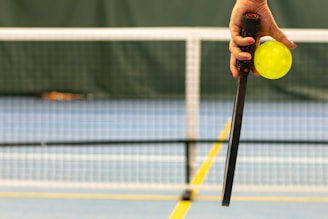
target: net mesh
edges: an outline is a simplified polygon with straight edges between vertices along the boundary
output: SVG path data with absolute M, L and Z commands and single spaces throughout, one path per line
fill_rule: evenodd
M 194 174 L 202 179 L 202 189 L 221 190 L 228 136 L 218 137 L 231 118 L 236 82 L 231 76 L 229 68 L 228 29 L 153 29 L 141 30 L 137 28 L 108 31 L 104 33 L 95 31 L 61 30 L 57 33 L 50 29 L 34 30 L 24 29 L 24 37 L 14 34 L 21 29 L 11 30 L 3 29 L 0 45 L 0 70 L 2 78 L 0 82 L 0 145 L 0 186 L 113 188 L 117 187 L 169 189 L 200 185 L 191 183 Z M 328 160 L 327 137 L 328 111 L 326 77 L 326 48 L 328 44 L 321 39 L 312 40 L 305 30 L 290 33 L 291 37 L 297 36 L 298 49 L 292 51 L 294 62 L 291 72 L 281 80 L 271 81 L 260 78 L 250 78 L 249 82 L 234 189 L 246 191 L 252 190 L 283 191 L 297 190 L 302 191 L 328 191 Z M 209 153 L 216 145 L 220 148 L 211 161 L 212 166 L 201 174 L 196 174 L 208 161 Z

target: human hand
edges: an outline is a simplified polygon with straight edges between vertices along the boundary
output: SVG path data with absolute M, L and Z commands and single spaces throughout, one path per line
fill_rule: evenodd
M 232 11 L 229 26 L 231 34 L 231 38 L 229 48 L 231 54 L 230 63 L 230 69 L 234 78 L 239 78 L 239 72 L 236 65 L 236 60 L 251 60 L 251 54 L 240 50 L 239 46 L 245 46 L 255 43 L 254 39 L 250 37 L 244 37 L 240 36 L 241 29 L 242 23 L 241 19 L 243 14 L 247 12 L 254 12 L 260 15 L 261 19 L 261 25 L 258 34 L 258 38 L 265 36 L 270 36 L 276 40 L 281 42 L 291 49 L 296 48 L 296 44 L 288 39 L 288 38 L 278 26 L 275 21 L 273 16 L 267 4 L 267 0 L 237 0 L 235 5 Z M 254 67 L 252 70 L 255 76 L 260 76 Z

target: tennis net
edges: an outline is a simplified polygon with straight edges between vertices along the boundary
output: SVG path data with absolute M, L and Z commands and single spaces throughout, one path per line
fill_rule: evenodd
M 0 186 L 7 186 L 106 188 L 180 189 L 193 187 L 221 191 L 225 158 L 227 137 L 225 127 L 229 126 L 236 83 L 229 73 L 229 53 L 228 49 L 229 31 L 223 28 L 0 28 L 0 66 L 1 70 L 0 103 L 1 120 L 0 133 Z M 328 105 L 326 53 L 328 30 L 301 30 L 289 29 L 285 31 L 299 46 L 293 53 L 294 64 L 290 73 L 282 79 L 272 82 L 261 78 L 253 78 L 249 81 L 240 149 L 236 172 L 235 189 L 245 191 L 253 190 L 280 191 L 328 191 L 328 139 L 326 134 Z

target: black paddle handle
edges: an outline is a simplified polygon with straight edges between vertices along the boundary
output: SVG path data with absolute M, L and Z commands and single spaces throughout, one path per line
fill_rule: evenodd
M 244 52 L 248 52 L 252 55 L 252 59 L 250 60 L 237 60 L 237 65 L 241 77 L 244 74 L 248 74 L 251 69 L 252 69 L 253 65 L 253 58 L 255 50 L 256 43 L 255 42 L 257 38 L 258 28 L 259 30 L 261 20 L 259 15 L 257 13 L 249 12 L 245 13 L 242 17 L 242 27 L 241 34 L 239 34 L 243 37 L 253 37 L 254 39 L 254 43 L 250 45 L 246 46 L 240 46 L 240 49 Z
M 227 158 L 225 168 L 224 180 L 223 185 L 223 189 L 222 206 L 229 206 L 230 202 L 234 176 L 238 150 L 242 121 L 246 91 L 248 74 L 251 69 L 253 65 L 253 60 L 247 61 L 237 61 L 237 65 L 239 69 L 240 75 L 238 83 L 232 119 L 229 141 L 227 153 Z M 255 13 L 246 13 L 242 18 L 242 28 L 241 35 L 244 37 L 253 37 L 256 42 L 258 29 L 260 24 L 260 16 Z M 254 44 L 247 46 L 240 47 L 242 51 L 250 52 L 253 58 L 256 44 L 255 42 Z

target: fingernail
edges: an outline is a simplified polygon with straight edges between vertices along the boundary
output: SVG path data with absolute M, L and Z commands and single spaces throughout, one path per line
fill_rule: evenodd
M 291 49 L 293 49 L 297 47 L 297 44 L 292 41 L 290 42 L 295 46 Z
M 251 44 L 255 43 L 255 40 L 253 38 L 249 40 L 249 44 Z

